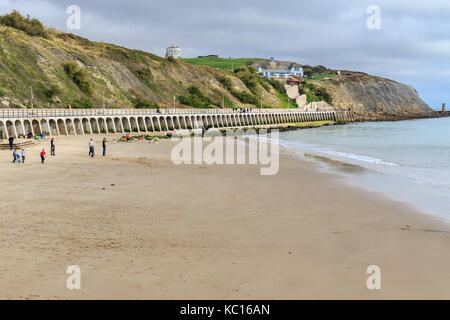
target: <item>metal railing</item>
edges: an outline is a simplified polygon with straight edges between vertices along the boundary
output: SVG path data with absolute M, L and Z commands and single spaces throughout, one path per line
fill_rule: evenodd
M 262 113 L 266 114 L 271 113 L 289 113 L 294 112 L 301 113 L 305 113 L 328 112 L 326 111 L 304 111 L 296 109 L 238 109 L 233 111 L 232 109 L 0 109 L 0 118 L 8 119 L 23 118 L 40 118 L 63 117 L 103 116 L 137 116 L 160 115 L 175 115 L 198 114 L 258 114 Z

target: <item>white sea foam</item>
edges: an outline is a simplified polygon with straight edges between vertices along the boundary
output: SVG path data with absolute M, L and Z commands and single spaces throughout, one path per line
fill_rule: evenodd
M 364 155 L 355 154 L 347 152 L 342 152 L 331 150 L 323 150 L 318 149 L 319 152 L 322 153 L 330 155 L 335 156 L 351 159 L 368 163 L 371 163 L 380 165 L 397 166 L 401 166 L 398 164 L 386 161 L 376 158 Z
M 395 163 L 386 161 L 382 159 L 372 157 L 365 155 L 356 154 L 348 152 L 342 152 L 327 148 L 325 148 L 315 145 L 309 144 L 305 144 L 294 141 L 281 141 L 280 144 L 283 147 L 289 150 L 289 149 L 297 151 L 308 152 L 313 154 L 322 156 L 327 155 L 336 160 L 350 159 L 355 160 L 358 164 L 362 164 L 360 162 L 371 164 L 384 165 L 397 167 L 401 165 Z

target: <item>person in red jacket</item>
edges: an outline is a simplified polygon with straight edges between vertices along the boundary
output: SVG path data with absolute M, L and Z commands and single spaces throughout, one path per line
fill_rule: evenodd
M 40 154 L 41 159 L 41 163 L 44 164 L 46 158 L 46 154 L 45 149 L 42 149 L 41 153 Z

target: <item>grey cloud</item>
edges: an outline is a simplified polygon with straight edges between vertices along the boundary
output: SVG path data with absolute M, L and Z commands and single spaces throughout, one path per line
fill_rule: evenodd
M 228 57 L 271 57 L 294 60 L 304 64 L 322 64 L 333 68 L 356 70 L 392 78 L 415 86 L 426 101 L 433 106 L 438 106 L 442 100 L 450 101 L 446 88 L 450 83 L 446 77 L 450 72 L 450 63 L 448 57 L 450 53 L 450 24 L 447 20 L 450 15 L 450 2 L 443 0 L 419 1 L 393 0 L 325 0 L 319 1 L 279 0 L 275 1 L 255 0 L 197 0 L 193 1 L 179 0 L 166 1 L 158 0 L 145 1 L 141 0 L 117 1 L 95 0 L 1 0 L 0 11 L 4 13 L 14 8 L 38 18 L 48 25 L 66 31 L 66 7 L 73 4 L 80 5 L 83 14 L 82 28 L 75 33 L 93 40 L 109 42 L 162 55 L 166 46 L 175 43 L 182 47 L 184 56 L 193 56 L 213 53 Z M 367 6 L 377 4 L 381 7 L 382 30 L 367 30 Z

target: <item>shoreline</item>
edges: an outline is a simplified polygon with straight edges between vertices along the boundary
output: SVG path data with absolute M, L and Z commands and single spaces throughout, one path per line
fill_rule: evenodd
M 345 178 L 345 183 L 362 188 L 369 192 L 381 193 L 388 198 L 401 201 L 406 204 L 417 208 L 425 214 L 445 219 L 446 223 L 450 223 L 450 217 L 448 213 L 448 196 L 445 192 L 445 188 L 438 184 L 433 184 L 428 181 L 424 182 L 415 177 L 420 176 L 420 172 L 415 176 L 409 174 L 409 168 L 414 166 L 413 164 L 403 163 L 399 159 L 391 158 L 378 152 L 370 152 L 366 153 L 344 146 L 334 146 L 323 139 L 313 140 L 307 138 L 302 139 L 303 134 L 283 135 L 280 142 L 285 150 L 306 158 L 311 158 L 322 164 L 324 172 L 337 172 Z M 325 132 L 334 132 L 335 128 L 325 129 Z M 357 167 L 363 168 L 365 170 L 352 170 Z M 425 128 L 428 122 L 422 122 Z M 309 136 L 315 136 L 313 130 Z M 416 119 L 422 121 L 426 121 L 429 119 Z M 380 161 L 380 165 L 373 161 Z M 355 123 L 356 128 L 360 127 Z M 346 164 L 344 168 L 341 164 Z
M 437 218 L 424 215 L 401 203 L 343 184 L 337 174 L 321 172 L 318 164 L 280 153 L 280 172 L 273 176 L 260 176 L 258 166 L 246 165 L 174 165 L 169 157 L 174 142 L 164 139 L 158 144 L 136 141 L 130 143 L 110 142 L 107 157 L 87 158 L 88 136 L 57 138 L 56 156 L 43 165 L 39 164 L 38 153 L 45 141 L 28 149 L 29 164 L 9 164 L 10 152 L 0 151 L 0 168 L 5 174 L 0 184 L 4 192 L 0 220 L 0 267 L 4 272 L 0 273 L 0 297 L 7 299 L 296 299 L 442 299 L 450 297 L 449 256 L 450 236 Z M 79 265 L 82 271 L 82 287 L 81 291 L 65 289 L 67 265 Z M 382 273 L 382 290 L 368 290 L 366 268 L 370 265 L 379 265 Z M 97 147 L 104 136 L 93 136 Z
M 286 154 L 304 161 L 311 161 L 318 164 L 320 166 L 317 170 L 334 175 L 334 174 L 339 175 L 340 179 L 344 185 L 356 188 L 359 187 L 363 187 L 362 192 L 366 192 L 380 195 L 383 198 L 401 203 L 424 216 L 434 218 L 445 224 L 450 226 L 450 219 L 444 216 L 440 213 L 435 212 L 429 207 L 418 208 L 416 203 L 409 198 L 407 199 L 403 198 L 398 195 L 388 194 L 379 188 L 381 187 L 374 184 L 369 187 L 366 185 L 362 186 L 362 183 L 357 184 L 355 175 L 362 175 L 366 174 L 370 175 L 385 176 L 395 180 L 397 177 L 387 175 L 387 174 L 378 172 L 364 166 L 330 158 L 325 156 L 312 154 L 307 152 L 284 149 L 283 150 Z

